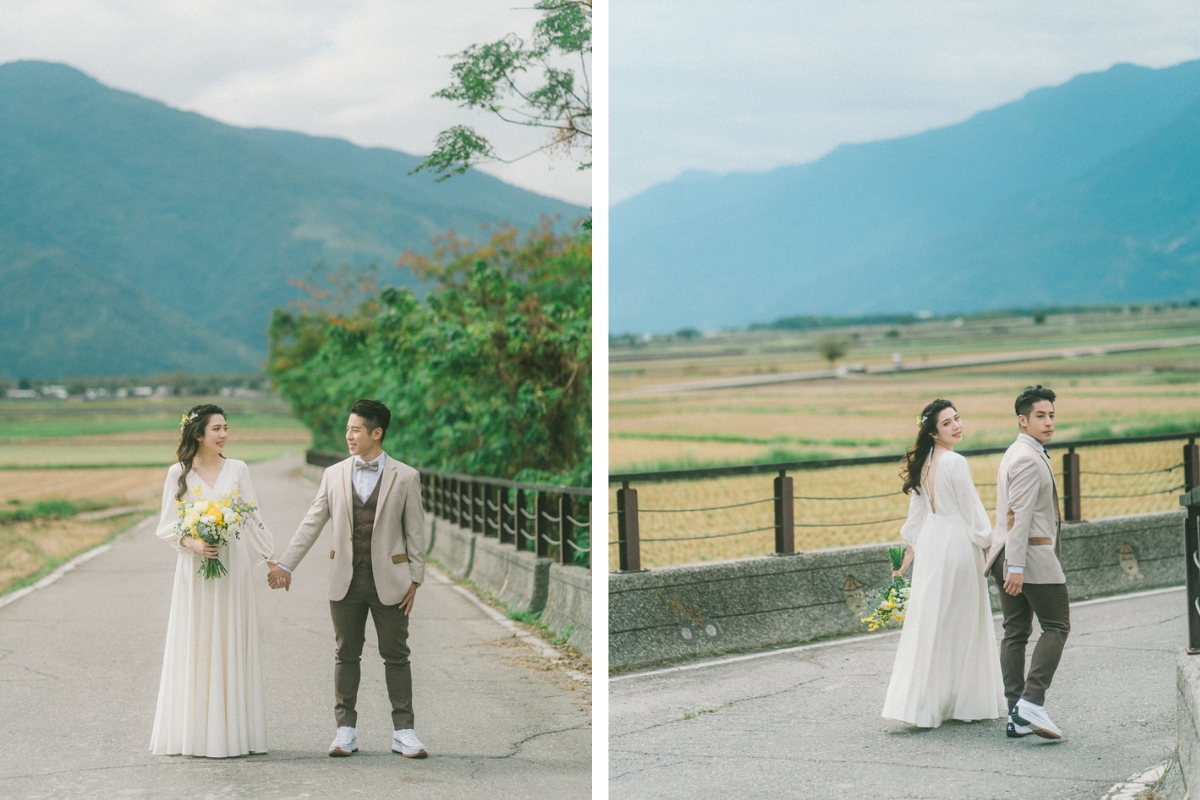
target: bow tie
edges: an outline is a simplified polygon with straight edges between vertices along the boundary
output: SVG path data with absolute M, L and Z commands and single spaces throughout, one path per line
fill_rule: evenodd
M 379 462 L 366 462 L 360 461 L 354 463 L 355 470 L 364 470 L 377 471 L 379 467 Z

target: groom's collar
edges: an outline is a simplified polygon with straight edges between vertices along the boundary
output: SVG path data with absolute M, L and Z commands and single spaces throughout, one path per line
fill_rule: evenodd
M 1019 442 L 1023 442 L 1033 448 L 1040 453 L 1047 454 L 1044 445 L 1035 438 L 1030 435 L 1023 433 L 1019 433 L 1017 440 Z
M 352 456 L 352 463 L 378 463 L 382 467 L 386 465 L 387 461 L 387 452 L 381 451 L 379 455 L 374 458 L 371 462 L 365 462 L 360 456 L 356 454 Z

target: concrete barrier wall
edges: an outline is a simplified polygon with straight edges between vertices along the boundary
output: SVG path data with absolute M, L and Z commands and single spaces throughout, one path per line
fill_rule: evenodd
M 554 563 L 550 565 L 547 597 L 545 610 L 541 619 L 546 626 L 562 635 L 568 634 L 568 643 L 591 656 L 591 570 Z
M 559 635 L 569 634 L 567 641 L 586 655 L 591 655 L 591 572 L 582 568 L 561 566 L 548 559 L 540 559 L 528 552 L 518 552 L 512 544 L 501 545 L 495 538 L 486 538 L 449 523 L 429 516 L 426 523 L 433 540 L 430 556 L 457 578 L 466 579 L 517 611 L 542 612 L 541 622 Z
M 884 544 L 808 552 L 789 556 L 772 556 L 663 568 L 637 573 L 609 575 L 610 671 L 619 672 L 737 652 L 799 644 L 821 638 L 866 632 L 861 621 L 864 589 L 885 584 L 891 575 Z M 1183 511 L 1113 518 L 1063 525 L 1062 558 L 1072 600 L 1182 584 L 1184 580 Z M 994 608 L 998 608 L 999 589 L 989 580 Z
M 1200 785 L 1200 655 L 1192 656 L 1186 654 L 1177 655 L 1177 748 L 1181 787 L 1177 787 L 1175 791 L 1166 793 L 1166 797 L 1190 796 L 1190 787 Z M 1179 793 L 1178 788 L 1184 789 Z

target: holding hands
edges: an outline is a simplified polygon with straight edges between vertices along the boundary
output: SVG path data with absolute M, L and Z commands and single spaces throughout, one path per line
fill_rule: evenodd
M 268 585 L 273 589 L 283 588 L 290 591 L 291 573 L 280 566 L 277 561 L 272 560 L 267 562 L 270 566 L 267 577 Z

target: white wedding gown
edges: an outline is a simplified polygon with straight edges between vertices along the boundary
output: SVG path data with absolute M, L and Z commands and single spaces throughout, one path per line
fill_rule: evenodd
M 934 471 L 932 505 L 927 487 L 911 494 L 909 514 L 900 536 L 914 551 L 910 597 L 883 710 L 882 717 L 921 727 L 938 727 L 946 719 L 968 720 L 993 719 L 1005 714 L 1002 677 L 984 569 L 983 548 L 990 544 L 991 526 L 963 456 L 948 451 L 942 454 Z
M 164 659 L 150 749 L 155 754 L 225 757 L 267 752 L 266 715 L 252 566 L 273 554 L 272 537 L 261 524 L 239 523 L 240 539 L 230 534 L 229 545 L 220 547 L 220 559 L 229 572 L 220 578 L 206 579 L 197 573 L 202 557 L 176 543 L 174 527 L 179 515 L 174 503 L 181 466 L 177 463 L 168 471 L 157 535 L 178 550 Z M 207 500 L 215 500 L 237 489 L 245 500 L 258 501 L 246 464 L 228 458 L 214 486 L 209 488 L 193 470 L 187 476 L 188 489 L 199 486 Z

